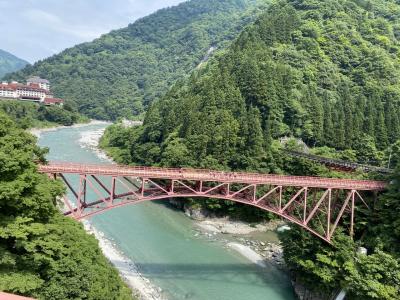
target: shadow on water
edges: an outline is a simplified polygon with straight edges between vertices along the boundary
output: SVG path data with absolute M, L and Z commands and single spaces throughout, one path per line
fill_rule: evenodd
M 162 279 L 216 281 L 228 283 L 258 286 L 262 287 L 266 284 L 272 288 L 275 287 L 280 290 L 284 287 L 288 287 L 288 277 L 284 274 L 277 272 L 274 266 L 267 266 L 275 269 L 272 273 L 264 268 L 257 267 L 252 264 L 174 264 L 152 263 L 135 263 L 140 273 L 147 277 Z M 248 281 L 250 277 L 252 280 Z

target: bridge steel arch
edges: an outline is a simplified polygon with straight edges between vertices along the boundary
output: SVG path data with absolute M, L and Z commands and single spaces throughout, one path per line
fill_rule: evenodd
M 39 165 L 39 171 L 55 178 L 60 178 L 66 185 L 72 193 L 74 199 L 63 198 L 65 215 L 81 220 L 117 207 L 150 201 L 173 198 L 210 198 L 231 201 L 255 207 L 277 215 L 304 228 L 316 236 L 330 243 L 337 226 L 341 224 L 348 227 L 350 235 L 354 234 L 355 215 L 358 209 L 362 206 L 368 207 L 361 194 L 367 192 L 378 192 L 386 189 L 386 183 L 379 181 L 341 179 L 249 173 L 226 172 L 207 170 L 140 167 L 129 167 L 113 165 L 90 165 L 63 163 L 51 163 L 47 165 Z M 79 177 L 79 188 L 74 188 L 69 178 L 72 174 Z M 87 195 L 89 188 L 96 194 L 96 199 L 89 199 Z

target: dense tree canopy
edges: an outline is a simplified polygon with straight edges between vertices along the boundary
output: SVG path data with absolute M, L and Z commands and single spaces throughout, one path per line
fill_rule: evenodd
M 241 29 L 257 16 L 257 8 L 267 2 L 267 0 L 197 0 L 186 2 L 174 7 L 161 10 L 122 29 L 113 31 L 91 42 L 82 44 L 66 50 L 59 54 L 39 62 L 7 77 L 20 80 L 32 75 L 39 75 L 50 80 L 54 91 L 57 96 L 74 101 L 79 105 L 79 111 L 95 118 L 116 120 L 119 116 L 128 117 L 142 113 L 147 105 L 164 93 L 177 80 L 189 74 L 208 54 L 209 50 L 222 48 L 239 33 Z
M 245 29 L 226 52 L 219 55 L 195 72 L 186 80 L 178 82 L 163 98 L 152 105 L 147 112 L 143 126 L 139 128 L 123 128 L 117 125 L 110 128 L 102 139 L 104 144 L 122 163 L 242 170 L 310 175 L 338 176 L 322 166 L 299 159 L 289 158 L 281 151 L 280 138 L 289 136 L 302 140 L 318 154 L 368 163 L 382 163 L 389 155 L 393 167 L 399 160 L 400 116 L 400 69 L 399 52 L 400 4 L 393 0 L 328 0 L 324 1 L 306 0 L 288 0 L 275 2 L 253 24 Z M 331 294 L 345 287 L 349 299 L 400 299 L 399 248 L 399 178 L 395 177 L 390 191 L 379 199 L 375 210 L 357 212 L 361 227 L 356 229 L 355 241 L 340 233 L 331 246 L 294 227 L 283 239 L 286 261 L 295 276 L 309 288 Z M 209 209 L 221 210 L 239 215 L 245 209 L 228 203 L 214 202 L 205 202 Z M 357 248 L 360 244 L 369 250 L 367 257 L 357 253 Z
M 5 112 L 10 117 L 22 128 L 40 127 L 52 125 L 62 125 L 69 126 L 75 123 L 88 121 L 88 119 L 77 112 L 76 108 L 67 103 L 63 107 L 53 106 L 44 106 L 37 103 L 26 102 L 20 101 L 0 100 L 0 110 Z
M 40 299 L 131 299 L 130 291 L 122 281 L 117 272 L 109 263 L 102 254 L 94 237 L 87 234 L 80 224 L 69 218 L 61 216 L 56 207 L 57 197 L 61 196 L 65 191 L 61 183 L 49 179 L 44 175 L 39 174 L 34 161 L 43 161 L 45 152 L 35 145 L 37 141 L 34 137 L 20 129 L 4 113 L 0 111 L 0 270 L 0 290 L 23 295 L 28 295 Z
M 382 149 L 399 139 L 399 60 L 398 56 L 399 42 L 395 34 L 400 6 L 393 3 L 390 10 L 377 4 L 371 5 L 368 10 L 353 1 L 312 1 L 313 5 L 309 5 L 309 1 L 286 1 L 272 6 L 255 24 L 244 31 L 228 53 L 184 84 L 171 92 L 150 111 L 145 122 L 146 128 L 144 138 L 152 142 L 164 142 L 171 132 L 182 126 L 177 135 L 189 142 L 193 135 L 215 136 L 214 127 L 222 127 L 221 133 L 233 137 L 229 148 L 240 147 L 241 139 L 248 137 L 245 123 L 254 124 L 250 118 L 258 117 L 260 129 L 252 126 L 255 134 L 263 132 L 264 139 L 273 138 L 289 135 L 300 137 L 310 145 L 326 145 L 341 149 L 349 148 L 360 150 L 366 139 L 371 138 L 378 148 Z M 230 122 L 218 122 L 228 118 L 237 123 L 236 132 L 228 132 L 229 128 L 236 128 Z M 388 4 L 393 1 L 374 1 L 373 3 Z M 388 44 L 384 47 L 380 41 L 384 36 Z M 160 115 L 158 124 L 153 121 L 156 115 Z M 254 151 L 253 143 L 244 143 Z M 215 152 L 218 157 L 224 154 Z M 189 128 L 184 122 L 190 123 Z
M 150 107 L 146 115 L 142 132 L 138 133 L 131 151 L 131 161 L 138 163 L 167 163 L 172 154 L 170 144 L 190 153 L 183 165 L 206 165 L 213 158 L 216 162 L 216 166 L 237 169 L 271 170 L 271 160 L 268 153 L 271 147 L 271 140 L 286 136 L 300 137 L 310 146 L 328 146 L 343 150 L 354 150 L 355 159 L 365 163 L 372 163 L 381 158 L 379 151 L 396 142 L 400 137 L 399 73 L 400 62 L 397 54 L 400 48 L 396 29 L 399 25 L 400 6 L 393 1 L 376 1 L 372 2 L 331 0 L 327 1 L 280 1 L 269 8 L 254 24 L 245 29 L 228 51 L 197 71 L 187 80 L 179 82 L 159 101 Z

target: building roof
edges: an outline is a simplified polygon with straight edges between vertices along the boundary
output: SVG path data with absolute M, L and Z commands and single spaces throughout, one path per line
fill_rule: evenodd
M 36 300 L 33 298 L 29 298 L 21 296 L 10 294 L 2 292 L 0 292 L 0 300 Z
M 64 101 L 63 99 L 57 98 L 45 98 L 44 101 L 45 104 L 49 104 L 54 103 L 54 104 L 59 103 L 63 103 Z
M 35 83 L 39 83 L 37 84 L 42 83 L 49 84 L 49 81 L 47 79 L 43 79 L 37 76 L 35 76 L 30 78 L 26 81 L 28 82 Z
M 0 90 L 5 90 L 12 91 L 16 90 L 14 88 L 7 86 L 9 85 L 0 84 Z
M 38 87 L 25 85 L 17 83 L 11 83 L 9 84 L 0 84 L 0 89 L 3 90 L 7 90 L 11 91 L 22 90 L 29 91 L 42 92 L 47 94 L 50 92 L 46 90 Z
M 29 83 L 28 86 L 38 88 L 40 88 L 40 85 L 37 83 Z

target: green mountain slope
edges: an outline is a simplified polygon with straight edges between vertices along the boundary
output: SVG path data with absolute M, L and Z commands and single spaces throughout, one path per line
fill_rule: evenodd
M 0 80 L 5 74 L 17 71 L 29 64 L 28 62 L 21 59 L 13 55 L 12 54 L 0 49 Z
M 92 42 L 82 44 L 66 50 L 59 54 L 30 66 L 8 78 L 21 79 L 33 75 L 39 75 L 50 80 L 55 94 L 60 97 L 77 101 L 80 111 L 93 117 L 114 119 L 120 116 L 138 115 L 144 111 L 144 107 L 164 93 L 177 80 L 183 77 L 195 68 L 204 58 L 211 47 L 223 48 L 227 41 L 233 39 L 245 25 L 251 21 L 256 14 L 256 7 L 266 2 L 265 0 L 224 0 L 220 1 L 204 0 L 192 0 L 171 8 L 163 9 L 130 25 L 123 29 L 113 31 Z
M 177 84 L 165 97 L 150 109 L 145 119 L 143 132 L 132 150 L 132 160 L 141 163 L 158 163 L 208 166 L 212 161 L 217 166 L 239 169 L 262 169 L 271 162 L 268 158 L 271 140 L 286 136 L 300 137 L 310 146 L 329 146 L 339 149 L 355 149 L 358 157 L 362 160 L 374 159 L 376 148 L 383 149 L 400 138 L 400 91 L 399 87 L 400 73 L 399 47 L 400 27 L 400 6 L 394 1 L 280 1 L 274 5 L 251 26 L 246 29 L 225 54 L 194 74 L 185 82 Z
M 300 175 L 334 175 L 321 166 L 299 159 L 288 158 L 275 140 L 286 135 L 303 139 L 310 146 L 329 146 L 340 149 L 350 157 L 363 161 L 378 159 L 380 152 L 395 143 L 391 149 L 398 162 L 400 138 L 400 84 L 399 40 L 400 36 L 400 5 L 398 1 L 384 0 L 367 1 L 359 0 L 286 0 L 275 3 L 251 26 L 246 29 L 225 54 L 208 63 L 204 69 L 195 72 L 187 81 L 176 84 L 165 97 L 151 106 L 146 115 L 143 127 L 126 129 L 119 126 L 110 126 L 102 141 L 120 161 L 140 164 L 221 169 L 234 169 L 289 173 Z M 353 238 L 348 235 L 349 219 L 344 217 L 330 245 L 292 224 L 291 229 L 282 235 L 285 262 L 297 282 L 318 295 L 318 299 L 332 299 L 344 288 L 347 300 L 400 299 L 400 233 L 399 200 L 400 164 L 395 175 L 390 180 L 389 192 L 373 199 L 372 195 L 364 194 L 370 209 L 366 209 L 361 202 L 356 212 L 356 224 Z M 200 199 L 195 204 L 215 211 L 243 217 L 250 208 L 226 202 Z M 359 246 L 367 248 L 368 255 L 358 253 Z M 261 212 L 253 210 L 246 214 L 254 217 Z M 313 298 L 312 294 L 307 291 L 302 294 Z M 345 194 L 339 205 L 344 205 Z

